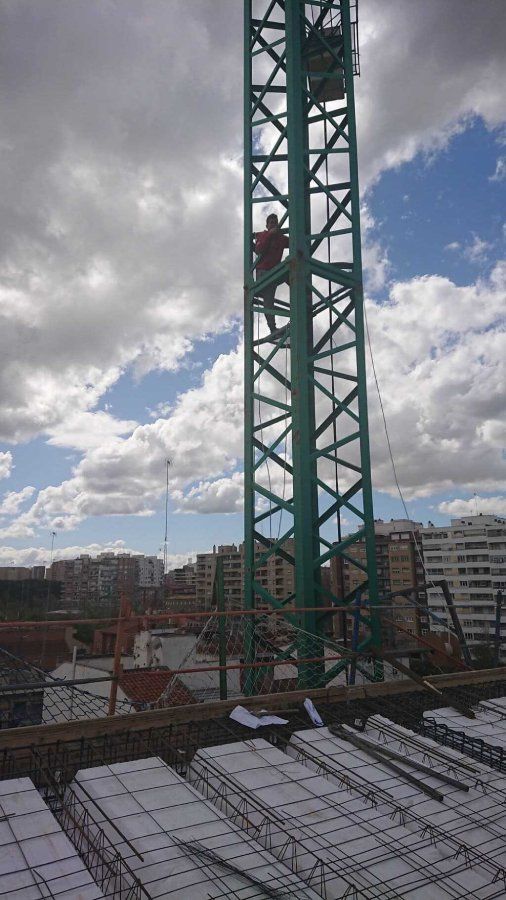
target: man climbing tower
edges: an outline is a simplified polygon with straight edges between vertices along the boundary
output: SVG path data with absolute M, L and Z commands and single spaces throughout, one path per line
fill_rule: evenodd
M 265 273 L 273 268 L 281 261 L 284 251 L 289 245 L 288 237 L 282 234 L 279 225 L 277 215 L 272 213 L 266 219 L 266 230 L 255 235 L 255 252 L 260 255 L 256 267 L 256 279 L 259 280 Z M 258 291 L 258 296 L 263 302 L 264 309 L 272 309 L 275 301 L 276 284 L 272 283 Z M 276 332 L 276 325 L 274 313 L 265 312 L 266 321 L 271 334 Z

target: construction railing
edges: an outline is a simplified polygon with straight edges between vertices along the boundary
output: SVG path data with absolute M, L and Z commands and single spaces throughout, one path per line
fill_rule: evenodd
M 310 651 L 315 647 L 314 636 L 305 634 L 296 622 L 299 611 L 286 607 L 279 611 L 270 609 L 157 613 L 138 616 L 124 600 L 117 618 L 70 619 L 33 622 L 0 622 L 0 718 L 4 727 L 88 719 L 221 699 L 237 699 L 238 703 L 254 694 L 270 694 L 291 691 L 300 687 L 299 670 L 311 671 L 311 662 L 324 663 L 312 669 L 325 672 L 325 685 L 364 684 L 376 680 L 377 660 L 381 660 L 384 680 L 391 681 L 409 679 L 428 684 L 409 667 L 409 658 L 416 653 L 431 660 L 442 658 L 450 669 L 467 668 L 458 655 L 448 652 L 442 640 L 435 649 L 433 640 L 410 634 L 394 620 L 396 612 L 410 606 L 406 597 L 401 607 L 389 599 L 379 607 L 403 636 L 404 648 L 373 655 L 355 652 L 350 627 L 341 628 L 342 634 L 334 635 L 329 630 L 342 619 L 335 614 L 341 610 L 348 617 L 356 615 L 350 606 L 321 608 L 317 611 L 327 623 L 327 632 L 318 639 L 317 654 Z M 49 644 L 43 637 L 54 629 L 74 629 L 80 625 L 91 625 L 98 629 L 114 626 L 114 655 L 99 661 L 86 652 L 70 661 L 71 650 L 67 648 L 67 664 L 50 672 L 45 659 L 27 659 L 2 649 L 2 634 L 15 628 L 39 635 L 41 649 Z M 309 689 L 322 687 L 321 682 L 307 683 L 303 686 Z M 360 616 L 368 615 L 365 605 Z M 136 635 L 135 655 L 131 653 Z M 254 654 L 249 643 L 254 640 Z

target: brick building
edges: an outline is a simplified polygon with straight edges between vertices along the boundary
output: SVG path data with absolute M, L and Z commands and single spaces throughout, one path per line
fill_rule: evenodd
M 116 612 L 122 596 L 135 607 L 141 610 L 163 607 L 164 595 L 163 561 L 154 556 L 148 557 L 141 555 L 117 554 L 106 552 L 94 557 L 84 554 L 75 559 L 55 561 L 47 571 L 47 579 L 60 581 L 62 585 L 62 602 L 66 607 L 77 611 L 82 610 L 87 606 L 98 606 L 106 614 Z
M 196 589 L 197 587 L 197 565 L 189 560 L 187 564 L 168 572 L 165 579 L 165 606 L 169 611 L 189 613 L 205 610 L 205 601 L 197 597 Z
M 389 609 L 384 609 L 380 612 L 383 647 L 391 649 L 397 647 L 410 648 L 416 645 L 415 635 L 425 635 L 429 632 L 428 616 L 424 611 L 426 596 L 423 586 L 425 578 L 421 557 L 421 524 L 406 519 L 386 521 L 375 520 L 375 539 L 379 602 L 390 593 L 394 594 L 387 602 L 393 606 Z M 364 572 L 347 559 L 343 561 L 336 559 L 331 562 L 331 591 L 337 598 L 345 597 L 359 588 L 366 581 Z M 347 555 L 363 565 L 366 564 L 365 539 L 348 547 Z M 344 637 L 344 619 L 339 615 L 336 619 L 336 637 Z M 351 642 L 353 616 L 349 614 L 346 618 L 347 636 Z M 413 587 L 414 594 L 408 599 L 395 595 L 396 591 L 403 591 Z M 367 600 L 368 594 L 364 591 L 363 600 Z

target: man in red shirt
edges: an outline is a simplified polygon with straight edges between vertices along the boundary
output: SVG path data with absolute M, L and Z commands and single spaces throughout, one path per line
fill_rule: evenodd
M 260 255 L 256 267 L 256 279 L 261 278 L 265 272 L 273 268 L 281 261 L 284 251 L 289 245 L 288 237 L 282 234 L 278 222 L 277 214 L 270 214 L 266 221 L 266 230 L 255 235 L 255 252 Z M 276 284 L 270 284 L 262 289 L 257 295 L 263 302 L 264 309 L 274 307 Z M 271 334 L 276 331 L 275 315 L 265 312 L 266 320 Z

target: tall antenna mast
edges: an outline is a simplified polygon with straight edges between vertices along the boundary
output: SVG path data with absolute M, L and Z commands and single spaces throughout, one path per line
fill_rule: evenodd
M 169 468 L 171 464 L 171 460 L 167 457 L 166 462 L 166 483 L 165 506 L 165 525 L 163 557 L 164 567 L 164 574 L 167 574 L 168 556 L 168 509 L 169 487 Z
M 50 563 L 48 571 L 51 573 L 51 578 L 47 579 L 48 583 L 47 587 L 46 608 L 46 621 L 48 617 L 51 597 L 51 584 L 53 580 L 52 566 L 54 559 L 54 547 L 55 539 L 57 535 L 56 531 L 51 531 Z M 47 628 L 44 630 L 41 649 L 40 662 L 41 667 L 44 667 L 45 659 L 45 654 L 47 639 Z M 47 570 L 46 572 L 46 579 L 47 577 Z
M 51 539 L 50 560 L 50 567 L 51 567 L 53 563 L 54 551 L 54 544 L 56 536 L 56 532 L 55 531 L 51 531 Z

